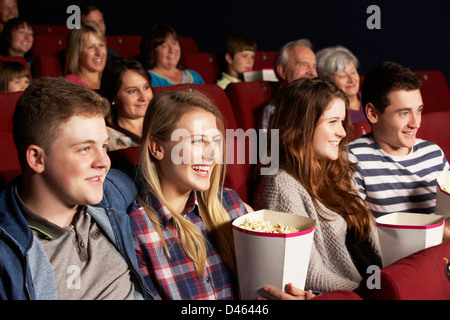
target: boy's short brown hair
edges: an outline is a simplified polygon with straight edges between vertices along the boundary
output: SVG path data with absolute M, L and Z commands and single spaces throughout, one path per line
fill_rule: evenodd
M 246 50 L 257 52 L 257 48 L 256 41 L 246 36 L 238 36 L 230 35 L 229 37 L 228 35 L 225 45 L 225 54 L 228 54 L 233 58 L 236 53 Z
M 52 142 L 58 133 L 59 127 L 71 118 L 75 116 L 84 115 L 89 117 L 98 116 L 106 117 L 108 115 L 110 108 L 109 102 L 94 91 L 81 84 L 76 84 L 61 77 L 47 77 L 34 80 L 28 87 L 18 101 L 13 117 L 13 133 L 14 139 L 22 169 L 26 168 L 26 161 L 25 156 L 28 146 L 32 144 L 39 146 L 49 152 Z

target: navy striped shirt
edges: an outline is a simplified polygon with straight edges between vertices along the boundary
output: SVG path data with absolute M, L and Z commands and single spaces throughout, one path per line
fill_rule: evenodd
M 405 156 L 392 156 L 387 153 L 373 140 L 372 136 L 368 134 L 352 141 L 349 145 L 349 161 L 357 164 L 355 178 L 362 197 L 366 202 L 368 207 L 376 217 L 395 212 L 427 213 L 434 214 L 436 202 L 436 180 L 439 173 L 445 170 L 449 170 L 449 165 L 442 150 L 434 143 L 416 138 L 416 142 L 409 154 Z

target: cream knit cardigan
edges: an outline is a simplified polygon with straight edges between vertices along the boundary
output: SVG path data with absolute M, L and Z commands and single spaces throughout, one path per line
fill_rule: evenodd
M 275 175 L 268 175 L 263 177 L 255 192 L 253 206 L 256 210 L 265 209 L 302 215 L 316 220 L 316 224 L 307 278 L 305 285 L 305 289 L 319 290 L 325 292 L 336 290 L 354 290 L 362 279 L 350 256 L 345 244 L 347 227 L 345 220 L 338 214 L 328 209 L 321 203 L 317 203 L 323 211 L 322 216 L 326 217 L 329 221 L 319 218 L 311 197 L 299 182 L 283 170 L 279 170 Z M 376 231 L 373 227 L 370 241 L 379 255 L 379 249 L 378 236 Z

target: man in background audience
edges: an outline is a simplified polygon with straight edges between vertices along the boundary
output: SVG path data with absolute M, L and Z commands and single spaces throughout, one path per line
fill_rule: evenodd
M 311 42 L 307 39 L 301 39 L 289 42 L 282 47 L 278 52 L 275 58 L 274 65 L 274 71 L 281 85 L 285 83 L 289 83 L 300 78 L 312 78 L 317 77 L 317 67 L 316 58 L 312 48 Z M 260 129 L 267 129 L 270 118 L 274 111 L 275 107 L 272 102 L 269 102 L 263 109 L 258 121 Z
M 17 2 L 16 0 L 0 0 L 0 32 L 2 32 L 5 24 L 9 19 L 15 18 L 19 16 L 19 12 Z

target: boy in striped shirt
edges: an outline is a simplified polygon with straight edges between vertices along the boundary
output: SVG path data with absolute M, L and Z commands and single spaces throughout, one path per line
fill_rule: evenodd
M 366 76 L 362 88 L 362 100 L 366 116 L 372 127 L 372 132 L 357 139 L 349 144 L 349 158 L 351 162 L 356 163 L 356 179 L 360 192 L 368 207 L 376 217 L 395 212 L 435 213 L 436 195 L 436 180 L 439 173 L 445 170 L 449 170 L 449 165 L 443 151 L 434 143 L 420 139 L 416 139 L 416 134 L 420 126 L 423 104 L 420 91 L 421 81 L 417 75 L 409 69 L 392 62 L 384 62 L 370 71 Z

